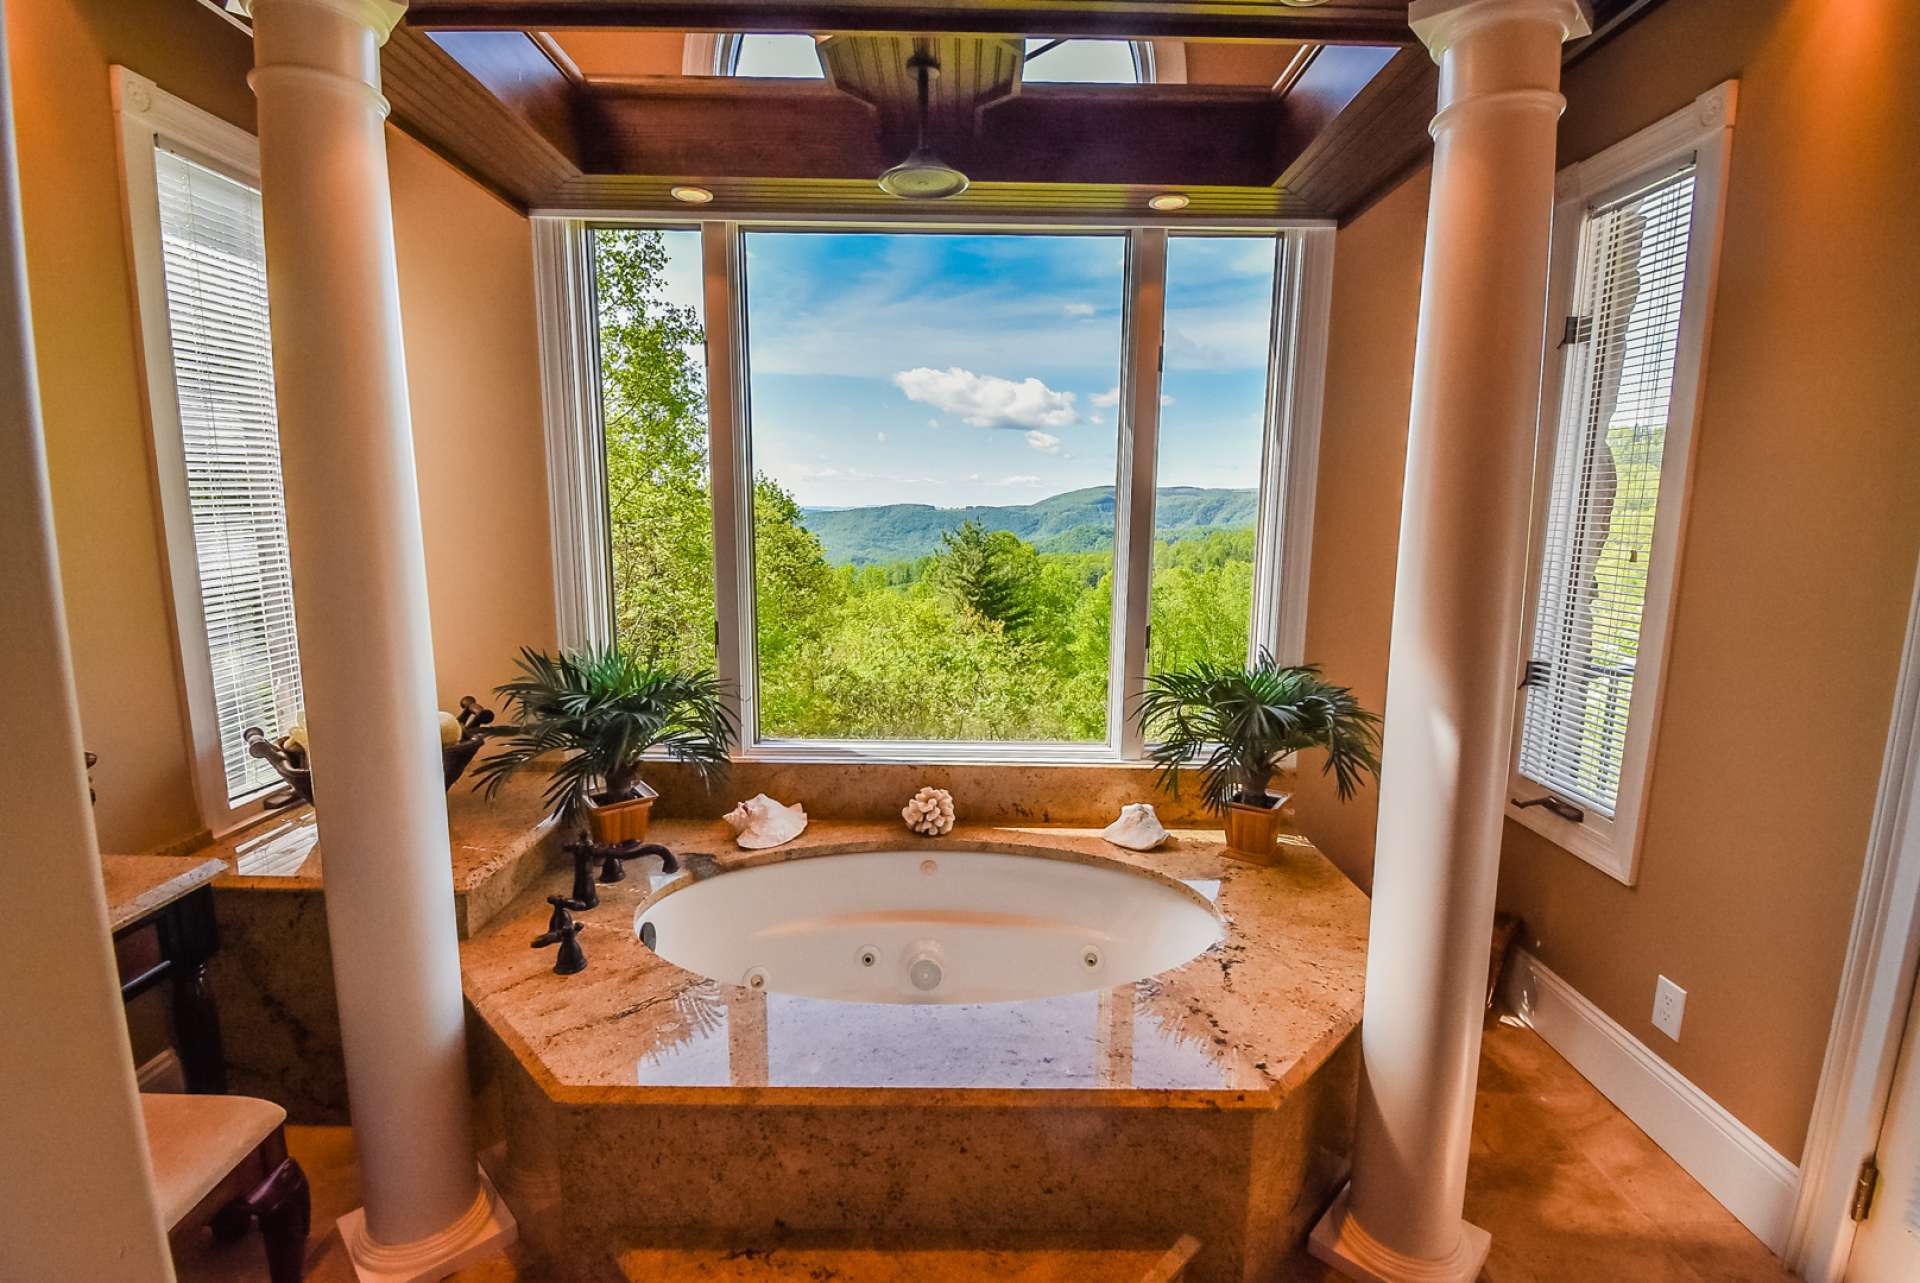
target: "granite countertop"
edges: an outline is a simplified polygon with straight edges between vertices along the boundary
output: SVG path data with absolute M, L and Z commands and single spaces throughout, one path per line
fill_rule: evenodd
M 694 877 L 719 876 L 754 865 L 858 850 L 980 850 L 1132 865 L 1182 881 L 1213 904 L 1226 924 L 1222 941 L 1178 968 L 1119 988 L 1017 1002 L 938 1005 L 851 1003 L 754 992 L 679 969 L 640 944 L 632 931 L 638 908 L 671 881 L 651 858 L 632 862 L 625 882 L 600 887 L 601 905 L 579 916 L 589 969 L 570 978 L 552 974 L 553 951 L 528 947 L 548 921 L 547 895 L 568 891 L 570 875 L 547 871 L 461 947 L 468 1001 L 550 1096 L 572 1102 L 855 1102 L 877 1088 L 913 1090 L 929 1103 L 1045 1099 L 1059 1104 L 1068 1092 L 1105 1105 L 1187 1103 L 1210 1108 L 1271 1105 L 1325 1061 L 1357 1026 L 1361 1012 L 1368 910 L 1366 897 L 1303 838 L 1287 836 L 1271 865 L 1253 865 L 1226 856 L 1218 831 L 1180 830 L 1157 852 L 1126 852 L 1085 828 L 963 826 L 937 840 L 912 835 L 896 822 L 817 821 L 795 842 L 770 851 L 740 852 L 721 822 L 657 819 L 649 836 L 682 854 Z
M 222 861 L 202 855 L 184 857 L 104 854 L 101 859 L 111 931 L 118 931 L 180 899 L 209 882 L 226 870 Z
M 492 800 L 485 798 L 464 778 L 447 795 L 453 882 L 457 891 L 473 886 L 548 838 L 553 825 L 545 821 L 541 793 L 547 782 L 544 776 L 529 774 L 508 781 Z M 319 823 L 313 807 L 304 805 L 282 811 L 230 833 L 194 854 L 221 859 L 232 871 L 221 881 L 224 886 L 249 886 L 259 889 L 321 885 L 323 865 Z

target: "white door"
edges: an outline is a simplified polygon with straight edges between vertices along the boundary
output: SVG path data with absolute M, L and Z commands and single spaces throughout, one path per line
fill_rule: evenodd
M 1877 1149 L 1879 1181 L 1867 1220 L 1860 1226 L 1848 1266 L 1847 1283 L 1913 1283 L 1920 1278 L 1920 985 L 1916 985 L 1915 1001 L 1909 1013 L 1887 1113 Z

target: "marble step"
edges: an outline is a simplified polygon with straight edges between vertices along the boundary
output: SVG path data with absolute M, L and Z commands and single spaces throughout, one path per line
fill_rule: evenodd
M 1185 1235 L 1167 1250 L 908 1250 L 783 1248 L 763 1249 L 633 1249 L 618 1255 L 611 1279 L 626 1283 L 976 1283 L 987 1279 L 999 1283 L 1178 1283 L 1201 1244 Z

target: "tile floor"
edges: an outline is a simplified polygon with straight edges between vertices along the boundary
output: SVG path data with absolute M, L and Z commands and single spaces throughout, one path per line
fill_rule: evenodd
M 1468 1217 L 1493 1233 L 1493 1249 L 1482 1283 L 1793 1283 L 1794 1278 L 1767 1250 L 1530 1030 L 1503 1024 L 1490 1027 L 1485 1040 L 1467 1199 Z M 291 1128 L 288 1140 L 314 1185 L 314 1223 L 307 1278 L 313 1283 L 352 1283 L 353 1274 L 332 1223 L 359 1199 L 351 1135 L 345 1128 Z M 778 1252 L 701 1263 L 682 1277 L 721 1280 L 807 1278 L 869 1283 L 870 1272 L 849 1259 L 836 1266 L 817 1260 L 793 1261 L 800 1274 L 784 1269 Z M 258 1241 L 250 1237 L 228 1248 L 205 1242 L 181 1253 L 180 1283 L 237 1283 L 265 1278 Z M 519 1255 L 460 1272 L 457 1283 L 537 1283 L 542 1273 Z M 1330 1283 L 1338 1277 L 1302 1257 L 1285 1283 Z M 939 1271 L 947 1277 L 1010 1277 L 1001 1271 Z M 659 1283 L 675 1283 L 652 1262 L 645 1275 Z M 871 1277 L 893 1280 L 897 1268 Z

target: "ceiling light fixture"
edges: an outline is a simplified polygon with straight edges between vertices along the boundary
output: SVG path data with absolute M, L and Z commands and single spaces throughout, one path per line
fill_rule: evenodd
M 715 195 L 709 188 L 693 185 L 675 185 L 670 188 L 670 195 L 676 200 L 686 204 L 702 205 L 712 202 Z
M 914 200 L 936 200 L 955 196 L 967 190 L 970 182 L 965 175 L 940 160 L 927 148 L 925 138 L 929 104 L 929 81 L 939 73 L 939 63 L 925 52 L 917 52 L 908 60 L 907 67 L 918 74 L 918 128 L 915 146 L 903 161 L 884 172 L 877 181 L 882 191 L 894 196 Z
M 1192 200 L 1186 193 L 1172 192 L 1163 192 L 1150 197 L 1147 203 L 1151 209 L 1161 212 L 1175 212 L 1186 208 Z

